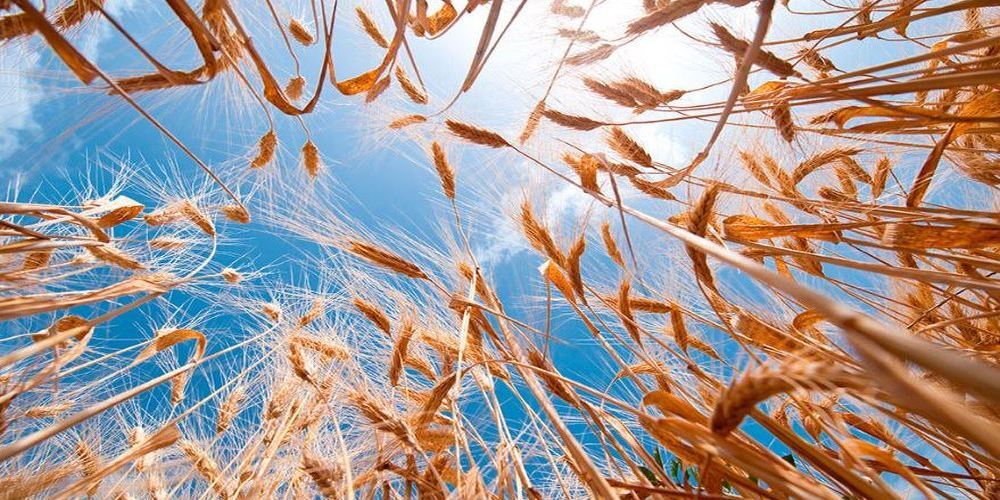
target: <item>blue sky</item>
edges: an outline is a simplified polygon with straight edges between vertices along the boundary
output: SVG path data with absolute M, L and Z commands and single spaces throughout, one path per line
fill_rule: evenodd
M 315 183 L 305 181 L 297 154 L 305 138 L 298 122 L 273 111 L 280 143 L 278 160 L 259 173 L 245 170 L 258 138 L 268 129 L 262 113 L 231 76 L 205 86 L 140 95 L 139 102 L 245 196 L 257 222 L 247 227 L 225 224 L 216 266 L 268 269 L 255 290 L 266 293 L 281 283 L 323 285 L 323 278 L 303 270 L 303 262 L 326 257 L 314 243 L 269 229 L 268 205 L 290 214 L 310 189 L 327 208 L 347 215 L 353 223 L 386 240 L 401 232 L 444 247 L 439 227 L 450 222 L 450 208 L 442 196 L 427 153 L 430 141 L 443 137 L 439 123 L 389 134 L 385 124 L 399 116 L 423 110 L 407 102 L 396 87 L 372 106 L 334 94 L 329 87 L 317 112 L 303 119 L 321 152 L 325 169 Z M 205 184 L 204 175 L 179 150 L 119 99 L 104 94 L 99 87 L 81 88 L 35 40 L 20 51 L 0 50 L 0 103 L 6 120 L 0 124 L 0 175 L 19 183 L 21 194 L 36 194 L 38 201 L 73 199 L 72 189 L 88 183 L 107 186 L 124 171 L 133 180 L 123 193 L 144 203 L 159 203 L 157 191 L 198 190 Z M 511 216 L 525 195 L 543 207 L 554 227 L 575 224 L 594 206 L 584 197 L 512 155 L 447 144 L 449 156 L 458 169 L 459 208 L 475 229 L 475 247 L 499 291 L 519 315 L 538 325 L 544 318 L 543 291 L 535 269 L 542 261 L 521 238 Z M 566 42 L 549 36 L 552 20 L 542 20 L 530 5 L 472 89 L 447 114 L 515 136 L 551 75 Z M 598 114 L 612 115 L 583 90 L 578 77 L 583 74 L 609 75 L 636 72 L 662 89 L 697 87 L 730 76 L 733 64 L 715 51 L 695 46 L 674 31 L 646 37 L 597 67 L 566 68 L 549 104 L 556 109 L 591 109 Z M 430 111 L 439 110 L 462 81 L 481 23 L 470 20 L 439 41 L 414 40 L 412 48 L 431 95 Z M 601 387 L 613 377 L 608 359 L 566 308 L 556 307 L 555 333 L 563 347 L 555 351 L 555 362 L 567 375 Z M 654 284 L 673 286 L 680 298 L 698 294 L 687 275 L 689 264 L 681 247 L 646 228 L 630 224 L 642 265 L 651 268 Z M 109 9 L 137 32 L 151 33 L 144 42 L 173 65 L 189 65 L 190 44 L 157 8 L 110 0 Z M 629 129 L 660 161 L 678 166 L 696 152 L 711 124 L 684 122 Z M 112 75 L 135 75 L 150 69 L 105 26 L 96 23 L 73 34 L 72 39 Z M 338 22 L 335 52 L 338 77 L 351 76 L 374 67 L 380 53 L 359 31 L 351 12 L 345 8 Z M 177 294 L 173 303 L 185 305 L 187 319 L 200 319 L 224 332 L 236 328 L 224 307 L 205 296 Z M 153 328 L 178 313 L 173 307 L 122 317 L 120 323 L 133 326 L 126 335 L 107 335 L 106 349 L 151 336 Z M 688 21 L 693 31 L 703 29 L 707 20 L 724 21 L 747 34 L 753 21 L 752 10 L 717 9 Z M 612 30 L 636 13 L 636 9 L 603 7 L 593 29 Z M 869 60 L 883 60 L 896 48 L 873 42 L 871 55 L 856 52 L 837 59 L 861 68 Z M 735 272 L 719 271 L 736 292 L 749 301 L 759 300 L 759 290 Z M 306 81 L 313 85 L 320 54 L 316 47 L 299 51 Z M 724 149 L 704 168 L 728 176 L 734 169 L 734 152 Z M 281 45 L 263 43 L 264 55 L 292 76 Z M 600 284 L 614 290 L 618 279 L 609 263 L 595 259 L 594 266 L 608 270 Z M 678 212 L 681 207 L 652 203 L 645 207 L 663 218 Z M 729 90 L 724 86 L 692 98 L 692 102 L 717 100 Z M 778 18 L 771 39 L 804 29 L 801 25 L 786 29 Z M 754 140 L 754 131 L 734 130 L 727 138 Z M 561 150 L 532 151 L 554 161 Z M 826 139 L 806 137 L 809 146 L 822 145 Z M 780 151 L 783 160 L 792 161 L 797 151 Z M 222 342 L 210 344 L 210 352 L 233 339 L 218 338 Z M 162 403 L 162 393 L 145 401 Z M 295 16 L 305 12 L 298 7 L 287 10 Z M 593 216 L 592 225 L 610 216 Z M 262 23 L 247 22 L 253 32 Z M 539 134 L 555 134 L 544 125 Z M 206 391 L 211 384 L 191 388 Z

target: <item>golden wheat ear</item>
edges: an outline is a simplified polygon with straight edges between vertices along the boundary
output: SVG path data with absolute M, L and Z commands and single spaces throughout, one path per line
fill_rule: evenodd
M 40 136 L 14 150 L 46 175 L 12 184 L 0 206 L 0 497 L 443 498 L 895 498 L 915 491 L 926 497 L 998 498 L 1000 229 L 994 192 L 1000 184 L 1000 31 L 993 2 L 907 0 L 813 7 L 770 0 L 673 0 L 524 2 L 515 8 L 501 1 L 359 3 L 346 30 L 325 1 L 306 8 L 289 1 L 169 3 L 165 9 L 133 9 L 125 19 L 102 0 L 0 0 L 0 54 L 12 96 L 46 99 L 34 116 Z M 123 103 L 182 151 L 209 179 L 191 183 L 185 166 L 116 162 L 110 189 L 104 189 L 102 165 L 68 166 L 84 185 L 52 189 L 50 156 L 73 161 L 71 134 L 89 148 L 94 125 L 116 133 L 100 150 L 126 145 L 154 157 L 113 108 Z M 366 165 L 373 150 L 435 169 L 434 190 L 370 191 L 323 165 L 333 159 Z M 113 57 L 92 58 L 82 35 L 108 29 L 119 40 Z M 454 98 L 420 115 L 404 108 L 431 105 L 430 90 L 451 85 Z M 268 261 L 274 241 L 295 249 L 277 271 Z M 388 195 L 408 219 L 369 211 Z M 292 150 L 291 176 L 280 163 L 278 129 Z M 199 157 L 202 151 L 226 155 L 217 174 Z M 382 188 L 396 185 L 381 169 L 363 169 Z M 320 153 L 321 137 L 358 145 Z M 50 114 L 64 95 L 72 99 L 74 113 Z M 55 56 L 43 71 L 32 61 L 39 51 Z M 150 16 L 180 32 L 158 33 Z M 29 139 L 12 115 L 14 139 Z M 252 211 L 235 193 L 251 193 Z

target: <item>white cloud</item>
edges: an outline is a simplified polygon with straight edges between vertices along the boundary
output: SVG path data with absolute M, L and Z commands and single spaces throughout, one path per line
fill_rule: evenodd
M 40 57 L 38 53 L 19 53 L 9 48 L 0 51 L 0 107 L 3 111 L 4 118 L 0 122 L 0 158 L 5 158 L 19 147 L 22 135 L 42 130 L 34 117 L 34 108 L 44 95 L 40 87 L 30 75 L 37 68 Z
M 37 107 L 47 96 L 46 91 L 33 76 L 42 69 L 39 64 L 42 52 L 47 54 L 49 50 L 37 36 L 20 46 L 16 45 L 23 42 L 8 42 L 0 48 L 0 107 L 3 111 L 3 120 L 0 120 L 0 159 L 5 159 L 18 150 L 26 136 L 44 133 L 44 117 L 37 117 Z M 92 18 L 92 22 L 86 23 L 77 36 L 70 36 L 71 40 L 86 57 L 93 61 L 97 61 L 100 55 L 100 46 L 112 36 L 111 26 L 105 21 Z M 116 0 L 107 2 L 106 9 L 114 16 L 119 16 L 132 8 L 134 0 Z M 57 59 L 52 62 L 61 72 L 66 70 Z

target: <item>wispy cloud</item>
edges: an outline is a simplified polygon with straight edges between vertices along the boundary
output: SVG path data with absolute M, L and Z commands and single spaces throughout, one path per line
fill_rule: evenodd
M 24 135 L 39 132 L 41 128 L 36 120 L 34 109 L 44 94 L 41 88 L 30 75 L 37 69 L 40 57 L 37 52 L 25 54 L 14 54 L 9 51 L 2 51 L 0 55 L 0 109 L 4 109 L 4 118 L 0 122 L 0 159 L 5 158 L 18 149 Z
M 33 136 L 45 133 L 45 116 L 39 116 L 39 107 L 48 96 L 46 90 L 35 77 L 42 70 L 41 55 L 50 50 L 36 37 L 25 42 L 22 50 L 0 50 L 0 109 L 4 110 L 3 120 L 0 120 L 0 160 L 6 159 L 16 152 Z M 101 45 L 112 37 L 112 29 L 107 22 L 85 23 L 83 28 L 74 33 L 71 40 L 90 61 L 99 61 Z M 106 10 L 114 16 L 119 16 L 132 8 L 133 0 L 114 0 L 107 3 Z M 59 61 L 54 59 L 51 64 L 63 69 Z M 7 43 L 23 43 L 19 41 Z

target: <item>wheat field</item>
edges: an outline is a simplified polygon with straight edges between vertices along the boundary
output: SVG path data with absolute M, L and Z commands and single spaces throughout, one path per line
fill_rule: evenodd
M 0 244 L 0 497 L 5 498 L 820 498 L 1000 498 L 1000 214 L 1000 2 L 981 0 L 203 0 L 0 0 Z

